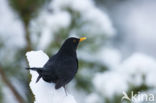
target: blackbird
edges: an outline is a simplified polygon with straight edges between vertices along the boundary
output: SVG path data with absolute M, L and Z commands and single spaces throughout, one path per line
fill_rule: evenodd
M 69 83 L 73 78 L 77 72 L 78 68 L 78 61 L 76 51 L 77 47 L 79 43 L 80 42 L 86 39 L 86 37 L 78 38 L 72 37 L 65 40 L 65 41 L 58 52 L 50 58 L 47 62 L 43 67 L 44 68 L 35 68 L 37 67 L 30 68 L 26 68 L 28 69 L 36 71 L 39 75 L 36 81 L 36 83 L 41 79 L 39 78 L 43 78 L 44 81 L 51 83 L 51 82 L 55 83 L 55 89 L 59 89 L 60 87 L 64 87 L 65 89 L 65 85 Z

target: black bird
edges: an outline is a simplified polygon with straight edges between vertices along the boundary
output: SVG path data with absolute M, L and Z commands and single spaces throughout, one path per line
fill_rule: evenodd
M 77 47 L 79 43 L 80 42 L 86 39 L 86 37 L 78 38 L 72 37 L 65 40 L 65 41 L 58 52 L 49 59 L 47 63 L 42 67 L 44 68 L 35 68 L 37 67 L 31 68 L 26 68 L 28 69 L 37 71 L 39 75 L 36 81 L 37 82 L 41 79 L 39 78 L 43 78 L 44 81 L 51 83 L 51 82 L 55 83 L 55 89 L 59 89 L 60 87 L 64 87 L 65 89 L 65 85 L 69 83 L 73 78 L 77 72 L 78 68 L 78 61 L 76 51 Z

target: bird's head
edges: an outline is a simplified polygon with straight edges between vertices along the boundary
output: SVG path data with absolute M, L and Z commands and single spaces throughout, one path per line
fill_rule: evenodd
M 83 41 L 86 40 L 86 37 L 77 38 L 73 37 L 69 37 L 71 38 L 66 39 L 62 46 L 60 50 L 66 51 L 70 52 L 68 51 L 76 51 L 78 44 Z

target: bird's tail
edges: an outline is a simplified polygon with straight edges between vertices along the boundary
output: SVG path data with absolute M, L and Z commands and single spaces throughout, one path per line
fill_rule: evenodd
M 37 71 L 37 72 L 39 75 L 36 81 L 36 83 L 39 81 L 42 76 L 43 68 L 31 67 L 33 68 L 26 68 L 26 70 L 30 70 Z
M 26 68 L 26 70 L 32 70 L 37 71 L 38 70 L 42 70 L 44 68 L 35 67 L 31 67 L 33 68 Z

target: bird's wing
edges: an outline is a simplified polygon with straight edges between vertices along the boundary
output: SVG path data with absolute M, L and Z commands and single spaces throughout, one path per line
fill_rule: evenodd
M 42 72 L 42 77 L 45 81 L 50 82 L 54 82 L 54 83 L 57 81 L 57 77 L 55 72 L 56 68 L 55 67 L 56 55 L 52 56 L 44 66 L 44 70 L 45 69 L 43 73 Z
M 78 59 L 76 57 L 77 69 L 78 67 Z
M 72 80 L 75 75 L 77 71 L 77 60 L 74 61 L 74 60 L 69 61 L 71 60 L 67 61 L 69 60 L 62 62 L 62 64 L 60 64 L 60 66 L 56 69 L 56 73 L 58 77 L 59 75 L 58 80 L 56 83 L 55 88 L 58 89 L 63 86 L 64 86 Z
M 56 59 L 56 55 L 54 55 L 51 57 L 50 58 L 46 64 L 44 65 L 44 69 L 47 69 L 45 70 L 50 69 L 54 69 L 52 68 L 54 64 Z
M 59 74 L 60 78 L 72 78 L 76 73 L 78 68 L 77 59 L 73 58 L 69 58 L 67 59 L 61 60 L 61 62 L 57 64 L 58 66 L 56 68 L 56 72 L 58 76 Z

